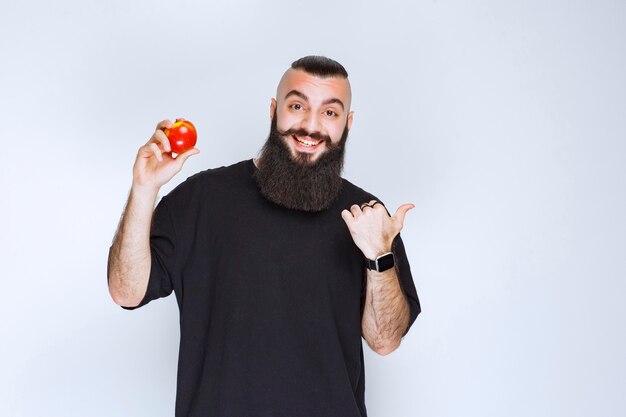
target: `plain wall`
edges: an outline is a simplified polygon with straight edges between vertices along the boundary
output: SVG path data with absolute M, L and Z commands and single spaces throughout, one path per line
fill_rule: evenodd
M 626 289 L 626 3 L 622 1 L 246 1 L 59 1 L 3 2 L 0 35 L 1 192 L 0 273 L 1 284 L 0 416 L 172 416 L 174 408 L 179 317 L 173 295 L 133 312 L 121 310 L 109 297 L 105 278 L 108 250 L 130 187 L 135 154 L 161 119 L 184 117 L 197 124 L 200 151 L 161 192 L 166 193 L 193 173 L 256 156 L 269 131 L 269 104 L 282 73 L 297 57 L 323 54 L 343 62 L 351 76 L 355 117 L 348 142 L 345 177 L 382 198 L 392 212 L 405 201 L 415 203 L 402 231 L 423 311 L 397 351 L 383 358 L 365 346 L 366 402 L 370 417 L 517 416 L 626 416 L 626 309 L 623 300 Z

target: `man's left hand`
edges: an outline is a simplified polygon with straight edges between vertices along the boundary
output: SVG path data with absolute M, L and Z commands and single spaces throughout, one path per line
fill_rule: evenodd
M 351 206 L 350 210 L 342 210 L 341 215 L 348 227 L 354 242 L 363 253 L 366 258 L 373 260 L 377 257 L 383 254 L 391 251 L 393 240 L 402 229 L 405 216 L 408 211 L 416 206 L 412 204 L 404 204 L 399 207 L 393 216 L 389 216 L 383 204 L 375 200 L 372 200 L 368 203 Z

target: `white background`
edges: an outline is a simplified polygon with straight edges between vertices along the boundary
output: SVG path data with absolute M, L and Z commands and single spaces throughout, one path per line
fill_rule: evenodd
M 39 1 L 3 2 L 0 35 L 1 192 L 0 275 L 1 280 L 0 407 L 1 416 L 173 416 L 178 342 L 178 313 L 173 296 L 132 312 L 122 310 L 108 297 L 105 260 L 130 186 L 134 156 L 162 118 L 186 117 L 197 124 L 201 154 L 190 159 L 181 173 L 162 190 L 164 194 L 193 173 L 256 156 L 269 131 L 269 103 L 282 72 L 298 57 L 317 53 L 337 59 L 347 68 L 353 86 L 355 119 L 348 143 L 345 177 L 380 197 L 392 211 L 401 203 L 414 202 L 403 231 L 423 311 L 398 350 L 383 358 L 366 347 L 366 403 L 371 417 L 514 416 L 626 416 L 626 308 L 623 301 L 626 290 L 626 4 L 622 1 L 314 1 Z

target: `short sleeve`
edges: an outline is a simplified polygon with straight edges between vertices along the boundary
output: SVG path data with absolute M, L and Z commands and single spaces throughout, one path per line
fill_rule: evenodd
M 170 212 L 167 206 L 166 199 L 162 198 L 153 213 L 152 223 L 150 237 L 151 267 L 148 285 L 145 295 L 141 302 L 136 307 L 121 307 L 125 309 L 132 310 L 141 307 L 153 300 L 167 296 L 171 294 L 173 290 L 172 277 L 174 273 L 176 261 L 175 256 L 175 249 L 176 235 Z
M 403 242 L 399 234 L 394 240 L 393 247 L 393 251 L 396 258 L 396 269 L 401 286 L 407 298 L 409 305 L 410 314 L 408 326 L 405 332 L 402 336 L 405 336 L 421 311 L 421 307 L 412 276 L 408 260 Z

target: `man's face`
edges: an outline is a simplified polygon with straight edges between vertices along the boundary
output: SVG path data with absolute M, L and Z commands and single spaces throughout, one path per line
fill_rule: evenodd
M 294 160 L 306 161 L 313 164 L 331 146 L 339 143 L 342 137 L 351 126 L 353 114 L 350 110 L 351 100 L 351 92 L 348 80 L 338 77 L 321 78 L 307 73 L 301 70 L 289 69 L 283 76 L 278 86 L 276 99 L 272 99 L 270 107 L 270 114 L 272 118 L 276 117 L 277 128 L 280 133 Z
M 269 136 L 261 152 L 258 168 L 255 172 L 256 181 L 262 195 L 268 200 L 283 207 L 310 212 L 317 212 L 328 208 L 337 199 L 342 187 L 341 171 L 343 166 L 345 146 L 352 119 L 350 109 L 350 87 L 347 80 L 337 77 L 323 79 L 309 74 L 304 71 L 289 69 L 282 78 L 277 91 L 277 99 L 271 99 L 270 114 L 272 119 Z

